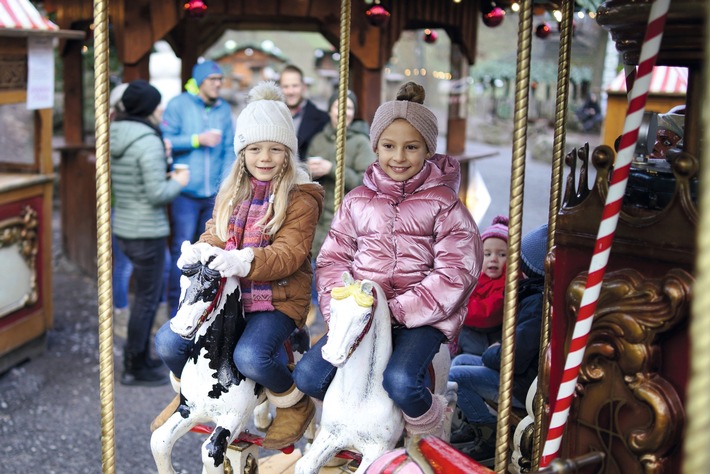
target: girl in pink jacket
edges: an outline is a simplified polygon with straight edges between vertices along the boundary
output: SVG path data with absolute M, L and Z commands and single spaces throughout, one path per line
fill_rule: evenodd
M 453 157 L 435 154 L 438 130 L 436 117 L 423 103 L 425 93 L 421 86 L 411 82 L 399 89 L 396 100 L 384 103 L 377 110 L 371 126 L 371 142 L 378 158 L 366 171 L 363 184 L 346 195 L 335 217 L 317 260 L 316 282 L 321 310 L 326 321 L 330 319 L 330 290 L 342 285 L 341 274 L 347 270 L 356 280 L 368 279 L 378 283 L 385 292 L 393 323 L 393 352 L 384 375 L 384 389 L 403 412 L 408 434 L 442 434 L 444 409 L 443 400 L 433 396 L 425 383 L 428 367 L 441 345 L 457 337 L 466 315 L 468 300 L 481 271 L 482 251 L 479 231 L 468 210 L 458 198 L 459 164 Z M 337 369 L 322 358 L 320 349 L 327 341 L 327 333 L 297 364 L 294 376 L 297 386 L 305 393 L 322 400 Z

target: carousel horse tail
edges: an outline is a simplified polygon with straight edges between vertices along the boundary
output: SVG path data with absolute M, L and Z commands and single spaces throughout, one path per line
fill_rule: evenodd
M 432 394 L 432 404 L 428 411 L 418 417 L 412 418 L 404 413 L 405 428 L 410 439 L 416 435 L 424 435 L 428 434 L 436 436 L 440 438 L 444 438 L 444 421 L 445 411 L 448 403 L 444 395 Z
M 173 372 L 170 372 L 170 381 L 173 388 L 176 393 L 176 396 L 169 403 L 153 420 L 150 425 L 151 433 L 164 424 L 167 420 L 178 409 L 180 402 L 180 379 L 175 376 Z
M 291 388 L 285 392 L 278 394 L 266 389 L 267 399 L 276 407 L 276 415 L 263 440 L 262 447 L 266 449 L 281 449 L 299 440 L 303 435 L 315 414 L 315 405 L 309 396 L 301 392 L 294 383 Z

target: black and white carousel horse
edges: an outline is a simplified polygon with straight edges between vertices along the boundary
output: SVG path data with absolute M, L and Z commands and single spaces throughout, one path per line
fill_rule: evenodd
M 261 438 L 242 432 L 255 414 L 263 418 L 254 420 L 259 428 L 268 426 L 268 408 L 263 388 L 240 373 L 233 360 L 233 351 L 245 327 L 245 320 L 241 303 L 239 281 L 238 277 L 222 278 L 218 272 L 200 263 L 185 265 L 181 272 L 182 298 L 176 316 L 170 320 L 171 329 L 184 338 L 194 340 L 194 345 L 181 376 L 180 387 L 180 405 L 172 416 L 151 435 L 151 449 L 160 474 L 175 474 L 171 459 L 172 449 L 179 438 L 189 431 L 208 432 L 209 436 L 201 447 L 203 474 L 225 473 L 225 466 L 234 454 L 228 447 L 237 438 L 252 444 L 260 444 Z M 309 335 L 298 332 L 288 346 L 301 353 L 309 346 Z M 238 455 L 239 468 L 229 472 L 244 472 L 245 464 L 250 463 L 256 468 L 256 458 L 248 459 Z M 211 430 L 205 423 L 215 424 Z

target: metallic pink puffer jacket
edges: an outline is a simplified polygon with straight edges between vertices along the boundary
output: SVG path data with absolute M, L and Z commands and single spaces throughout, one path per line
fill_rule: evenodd
M 330 316 L 330 289 L 342 285 L 341 274 L 347 270 L 356 280 L 367 279 L 377 282 L 385 291 L 393 320 L 408 327 L 432 326 L 438 329 L 451 341 L 459 332 L 467 312 L 467 302 L 480 274 L 482 262 L 482 246 L 478 229 L 472 217 L 457 195 L 460 173 L 459 163 L 453 157 L 438 154 L 426 161 L 423 170 L 406 182 L 397 182 L 388 177 L 377 163 L 373 163 L 366 172 L 363 184 L 347 194 L 333 220 L 331 228 L 317 259 L 316 280 L 321 310 L 327 323 Z

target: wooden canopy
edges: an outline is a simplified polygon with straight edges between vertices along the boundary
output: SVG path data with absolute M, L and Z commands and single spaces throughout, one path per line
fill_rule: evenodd
M 339 44 L 341 2 L 329 0 L 264 0 L 257 2 L 208 0 L 206 14 L 201 18 L 191 18 L 184 10 L 182 0 L 157 1 L 145 0 L 117 0 L 108 2 L 113 41 L 116 46 L 119 61 L 124 65 L 124 80 L 148 77 L 148 63 L 152 45 L 159 40 L 166 40 L 182 60 L 182 79 L 187 81 L 192 65 L 226 30 L 232 29 L 305 31 L 318 32 L 335 45 Z M 418 28 L 442 28 L 446 30 L 456 50 L 456 68 L 465 71 L 475 58 L 479 6 L 478 2 L 443 2 L 427 0 L 392 0 L 385 3 L 392 16 L 384 27 L 373 26 L 368 22 L 365 12 L 371 5 L 364 1 L 352 1 L 351 26 L 351 86 L 359 98 L 363 117 L 371 119 L 380 102 L 381 72 L 403 30 Z M 89 0 L 46 1 L 47 10 L 56 13 L 56 20 L 61 28 L 88 29 L 93 19 L 93 2 Z M 63 50 L 65 58 L 71 53 L 71 45 Z M 460 66 L 459 56 L 466 60 L 466 69 Z

